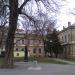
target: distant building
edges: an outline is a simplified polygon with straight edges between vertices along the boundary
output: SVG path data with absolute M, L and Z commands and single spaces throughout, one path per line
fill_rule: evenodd
M 60 32 L 58 36 L 59 36 L 59 38 L 64 50 L 63 55 L 64 53 L 64 57 L 69 57 L 67 58 L 75 57 L 75 24 L 70 25 L 72 24 L 69 22 L 68 23 L 68 27 L 67 28 L 63 28 L 62 32 L 61 30 Z
M 44 55 L 44 47 L 42 39 L 40 35 L 37 35 L 37 36 L 34 34 L 28 34 L 26 35 L 22 29 L 17 29 L 15 33 L 14 44 L 14 56 L 17 57 L 23 57 L 24 55 L 25 49 L 25 45 L 29 46 L 28 47 L 28 55 L 31 56 L 35 56 L 39 57 Z M 2 51 L 4 50 L 5 52 L 5 40 L 7 36 L 7 30 L 5 27 L 6 30 L 4 32 L 4 36 L 2 40 L 2 43 L 0 47 L 0 54 L 1 52 Z M 0 32 L 0 36 L 1 34 L 2 36 L 2 32 Z M 1 36 L 0 37 L 0 42 L 1 40 Z
M 32 34 L 28 34 L 26 35 L 23 30 L 17 30 L 15 34 L 14 45 L 14 53 L 15 51 L 14 55 L 17 57 L 18 56 L 24 56 L 25 45 L 26 46 L 27 44 L 28 50 L 28 55 L 31 56 L 38 56 L 36 57 L 44 56 L 44 45 L 42 39 L 40 35 Z

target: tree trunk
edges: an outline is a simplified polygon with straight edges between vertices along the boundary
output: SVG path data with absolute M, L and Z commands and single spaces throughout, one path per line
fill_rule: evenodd
M 25 46 L 25 51 L 24 62 L 28 62 L 28 48 L 29 47 Z
M 57 58 L 58 57 L 58 53 L 55 53 L 55 57 Z
M 0 32 L 1 32 L 0 37 L 0 48 L 4 47 L 3 46 L 2 44 L 4 37 L 4 31 L 5 33 L 4 29 L 4 27 Z
M 5 68 L 13 68 L 13 57 L 14 43 L 14 39 L 15 31 L 17 27 L 18 11 L 18 0 L 9 0 L 9 4 L 10 8 L 9 6 L 10 10 L 9 23 L 9 28 L 6 40 L 5 49 L 6 50 L 5 59 L 3 66 Z

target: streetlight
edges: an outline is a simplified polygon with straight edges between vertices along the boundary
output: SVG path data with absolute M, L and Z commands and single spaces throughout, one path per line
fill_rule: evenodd
M 50 42 L 50 51 L 51 49 L 50 53 L 50 57 L 52 57 L 52 40 L 48 41 Z
M 24 55 L 25 53 L 24 58 L 24 62 L 28 62 L 28 49 L 26 45 L 25 47 L 25 51 L 24 49 L 25 52 Z

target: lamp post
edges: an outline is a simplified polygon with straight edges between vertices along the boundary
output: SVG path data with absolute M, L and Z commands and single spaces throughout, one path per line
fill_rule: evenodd
M 26 41 L 24 48 L 24 62 L 28 62 L 28 44 L 27 35 L 25 36 L 24 34 L 24 38 L 26 39 L 25 43 Z M 27 33 L 26 32 L 26 34 L 27 34 Z
M 28 62 L 28 49 L 26 45 L 24 51 L 25 51 L 24 55 L 25 53 L 24 58 L 24 62 Z
M 50 53 L 51 57 L 52 57 L 52 40 L 48 41 L 50 42 L 50 51 L 51 49 Z

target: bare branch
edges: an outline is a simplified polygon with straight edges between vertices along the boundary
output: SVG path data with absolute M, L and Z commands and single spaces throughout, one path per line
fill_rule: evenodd
M 21 5 L 19 9 L 18 7 L 18 13 L 21 14 L 21 11 L 28 1 L 29 1 L 31 0 L 28 0 L 24 1 L 22 5 Z

